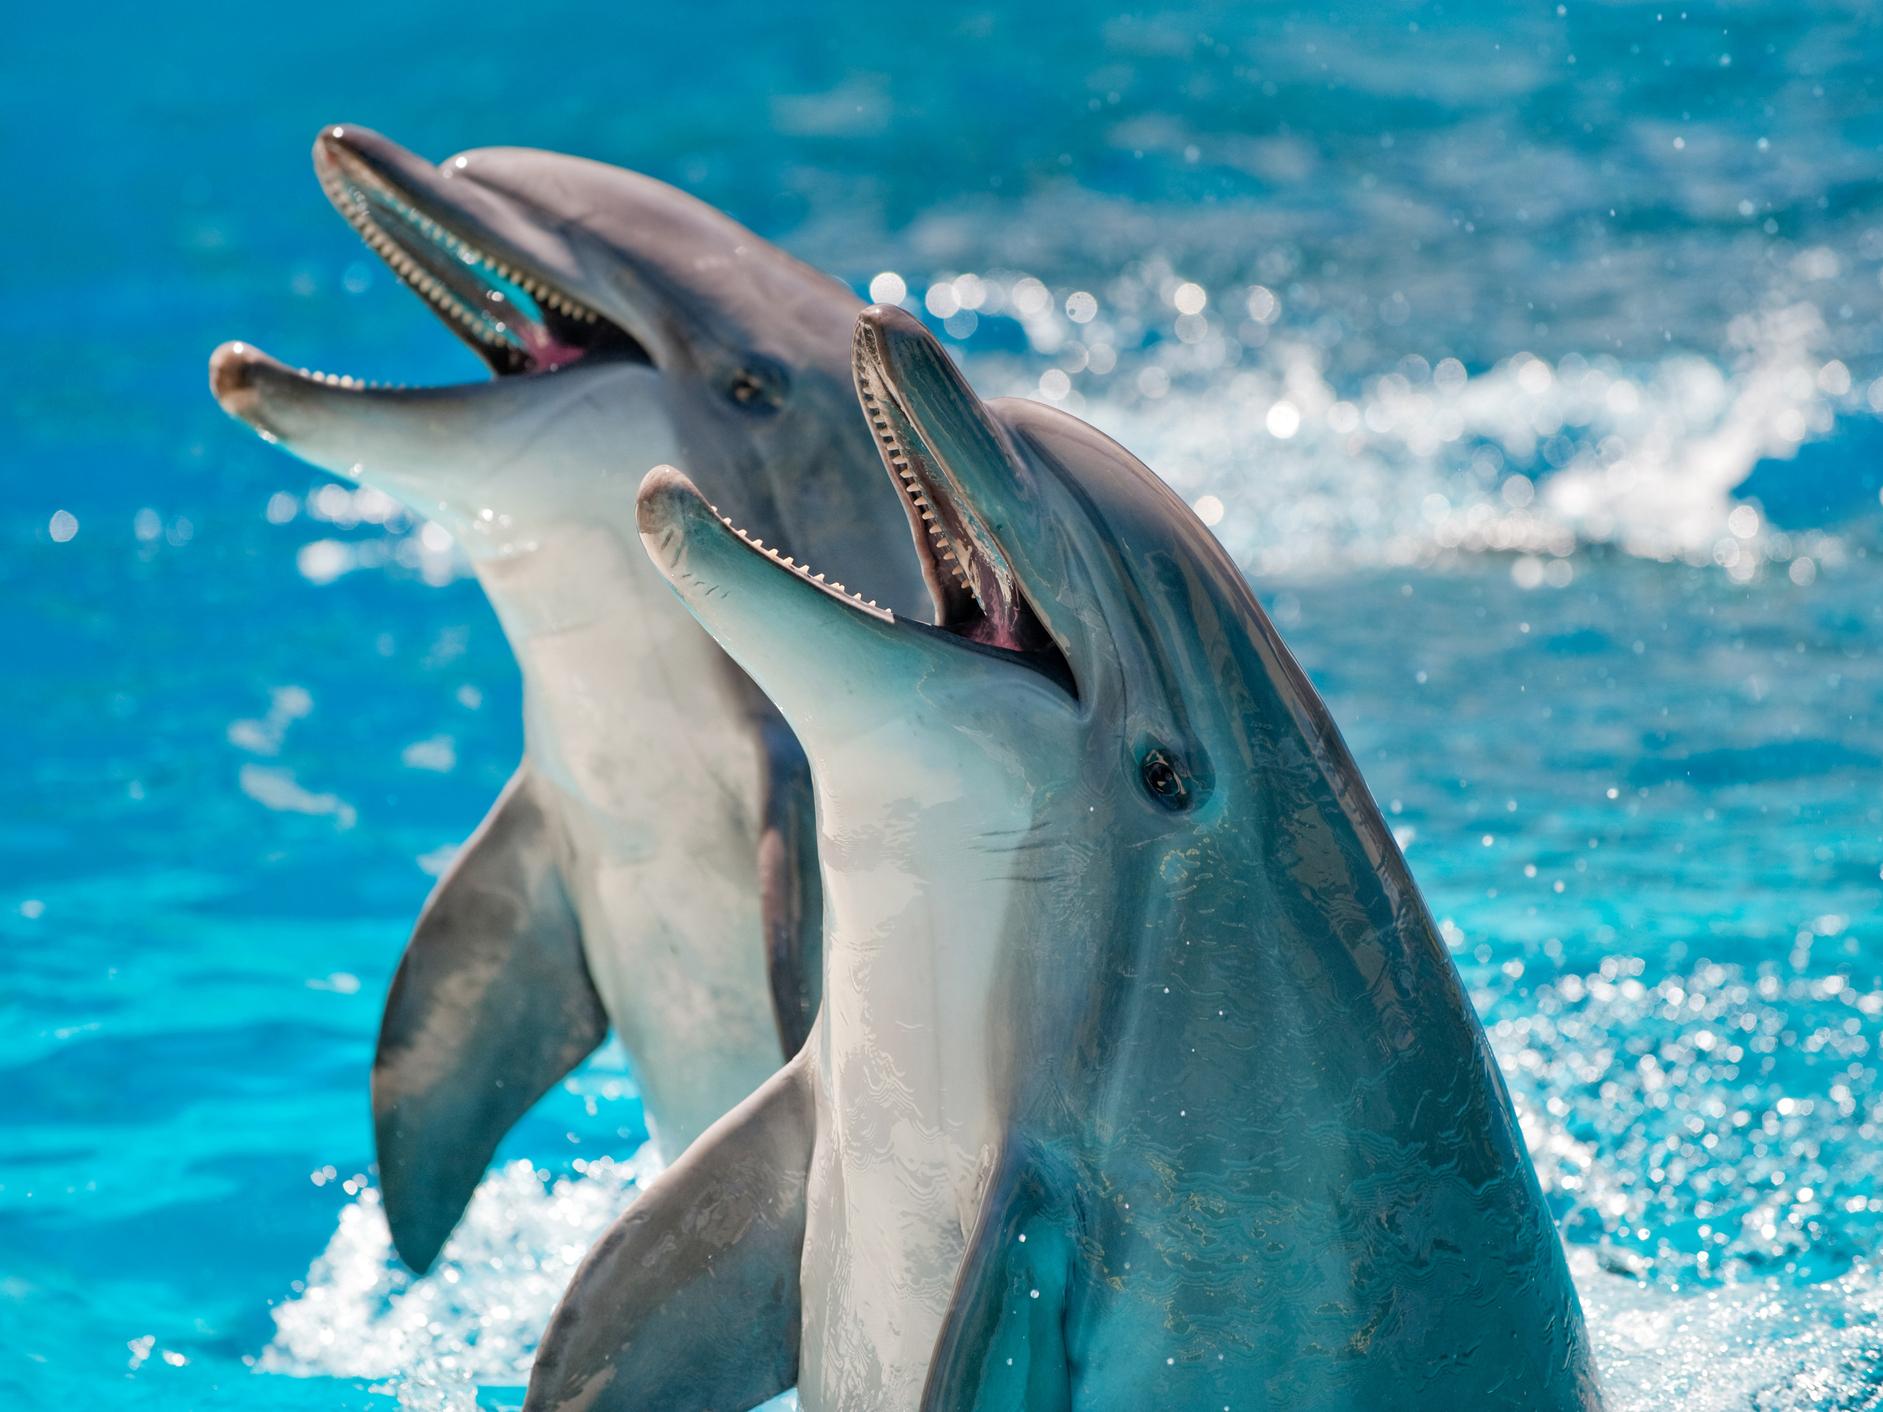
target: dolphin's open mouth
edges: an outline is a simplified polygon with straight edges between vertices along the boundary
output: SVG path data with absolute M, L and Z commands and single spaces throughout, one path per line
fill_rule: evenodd
M 652 358 L 638 339 L 555 279 L 469 209 L 477 197 L 490 197 L 465 181 L 466 204 L 454 204 L 435 168 L 389 141 L 362 130 L 331 127 L 323 130 L 314 144 L 315 172 L 328 199 L 378 255 L 499 377 L 550 373 L 582 363 L 617 360 L 651 365 Z M 268 430 L 266 411 L 253 391 L 258 373 L 348 391 L 379 391 L 382 385 L 347 375 L 288 368 L 249 345 L 229 344 L 218 350 L 211 366 L 212 391 L 228 410 Z
M 854 384 L 884 463 L 908 510 L 917 551 L 936 607 L 934 625 L 897 624 L 905 630 L 940 633 L 977 652 L 988 653 L 1043 674 L 1077 699 L 1077 676 L 1023 587 L 999 534 L 963 483 L 1017 474 L 1015 449 L 943 351 L 917 329 L 894 326 L 907 315 L 870 309 L 858 321 L 853 353 Z M 855 611 L 872 614 L 894 625 L 899 620 L 875 603 L 748 534 L 712 505 L 711 514 L 744 545 Z M 642 490 L 642 530 L 669 544 L 670 512 L 654 508 L 658 501 L 673 501 L 678 472 L 655 473 Z M 699 498 L 689 484 L 683 497 Z M 974 475 L 959 474 L 971 462 Z
M 648 362 L 647 352 L 632 335 L 596 311 L 486 229 L 430 191 L 400 181 L 392 163 L 375 159 L 374 147 L 350 138 L 345 128 L 329 128 L 318 137 L 314 150 L 315 171 L 329 200 L 369 246 L 500 376 L 545 372 L 598 356 Z

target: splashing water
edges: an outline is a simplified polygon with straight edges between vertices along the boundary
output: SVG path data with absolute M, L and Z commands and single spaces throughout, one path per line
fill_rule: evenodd
M 1739 494 L 1756 466 L 1792 460 L 1803 442 L 1832 435 L 1838 416 L 1869 419 L 1883 402 L 1883 380 L 1857 388 L 1845 364 L 1822 353 L 1827 334 L 1818 308 L 1809 302 L 1780 303 L 1734 322 L 1725 363 L 1682 352 L 1646 364 L 1568 353 L 1555 362 L 1521 351 L 1474 373 L 1456 358 L 1409 355 L 1345 391 L 1333 379 L 1326 348 L 1287 324 L 1281 300 L 1263 285 L 1225 290 L 1230 314 L 1180 313 L 1178 300 L 1205 298 L 1200 286 L 1177 284 L 1166 268 L 1137 276 L 1164 298 L 1132 297 L 1136 318 L 1109 322 L 1088 315 L 1081 291 L 1042 293 L 1043 307 L 1020 320 L 1027 346 L 1054 363 L 1030 386 L 1009 359 L 991 358 L 984 379 L 998 390 L 1052 401 L 1090 419 L 1156 467 L 1195 507 L 1252 574 L 1328 572 L 1358 564 L 1423 564 L 1449 552 L 1510 551 L 1541 560 L 1598 544 L 1647 558 L 1717 565 L 1744 581 L 1767 563 L 1820 562 L 1845 553 L 1836 536 L 1814 526 L 1795 535 L 1774 530 Z M 1002 273 L 967 277 L 983 308 L 1041 282 Z M 1167 326 L 1145 324 L 1145 303 L 1159 303 Z
M 416 1279 L 396 1260 L 377 1191 L 368 1188 L 343 1210 L 337 1231 L 309 1272 L 302 1292 L 275 1311 L 276 1336 L 258 1361 L 263 1372 L 398 1380 L 403 1401 L 409 1387 L 447 1399 L 473 1398 L 478 1384 L 523 1385 L 537 1338 L 588 1247 L 660 1168 L 650 1145 L 625 1163 L 600 1159 L 550 1183 L 527 1161 L 514 1162 L 487 1175 L 432 1272 Z
M 338 1231 L 308 1273 L 305 1291 L 276 1311 L 277 1335 L 258 1362 L 270 1373 L 379 1380 L 409 1412 L 471 1412 L 483 1394 L 503 1405 L 519 1402 L 533 1348 L 582 1252 L 630 1202 L 643 1175 L 630 1164 L 594 1163 L 586 1173 L 545 1185 L 526 1162 L 488 1176 L 437 1269 L 414 1281 L 395 1264 L 377 1195 L 368 1190 L 343 1212 Z M 1864 1265 L 1826 1284 L 1799 1289 L 1769 1279 L 1680 1294 L 1611 1273 L 1590 1250 L 1572 1250 L 1571 1262 L 1613 1412 L 1799 1412 L 1883 1407 L 1883 1392 L 1866 1384 L 1883 1358 L 1883 1279 Z M 788 1394 L 766 1405 L 773 1412 L 796 1412 L 796 1398 Z

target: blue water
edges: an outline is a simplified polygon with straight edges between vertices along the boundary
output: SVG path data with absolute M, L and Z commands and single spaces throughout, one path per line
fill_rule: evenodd
M 203 389 L 208 349 L 243 336 L 294 362 L 410 382 L 476 377 L 476 364 L 326 210 L 306 163 L 317 125 L 361 121 L 433 156 L 494 141 L 577 150 L 675 180 L 856 284 L 927 308 L 986 387 L 1061 400 L 1125 439 L 1216 524 L 1333 706 L 1486 1015 L 1571 1254 L 1618 1409 L 1883 1407 L 1883 959 L 1883 571 L 1883 336 L 1883 39 L 1868 6 L 1825 3 L 1371 6 L 1348 13 L 1221 4 L 1103 17 L 1090 6 L 788 8 L 742 0 L 724 8 L 542 4 L 500 17 L 444 5 L 266 16 L 252 7 L 28 7 L 0 57 L 0 129 L 15 160 L 0 265 L 11 334 L 0 391 L 8 473 L 0 483 L 0 740 L 0 1398 L 12 1404 L 285 1408 L 514 1406 L 534 1335 L 584 1243 L 631 1196 L 642 1129 L 630 1074 L 606 1052 L 520 1127 L 438 1274 L 416 1285 L 391 1267 L 371 1183 L 365 1077 L 381 994 L 429 882 L 507 777 L 519 749 L 517 677 L 494 619 L 449 552 L 375 498 L 329 484 L 222 419 Z

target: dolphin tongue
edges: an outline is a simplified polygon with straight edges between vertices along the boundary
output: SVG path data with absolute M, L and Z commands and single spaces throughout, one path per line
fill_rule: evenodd
M 914 319 L 899 311 L 877 307 L 865 311 L 856 328 L 852 367 L 858 395 L 887 469 L 902 492 L 937 612 L 937 625 L 989 646 L 1029 652 L 1050 641 L 1044 627 L 1025 597 L 1011 561 L 991 523 L 965 490 L 960 468 L 971 461 L 981 475 L 1019 475 L 1019 464 L 1006 435 L 951 361 Z

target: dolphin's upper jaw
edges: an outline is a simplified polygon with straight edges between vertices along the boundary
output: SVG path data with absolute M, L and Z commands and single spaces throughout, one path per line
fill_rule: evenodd
M 915 470 L 921 444 L 863 350 L 864 330 L 859 324 L 855 379 L 859 399 L 881 455 L 909 515 L 917 557 L 934 604 L 936 625 L 950 627 L 971 624 L 985 617 L 978 596 L 951 540 L 944 515 L 931 497 L 932 485 Z
M 434 168 L 387 140 L 355 128 L 329 127 L 314 142 L 314 165 L 324 193 L 365 242 L 499 375 L 553 371 L 586 358 L 605 357 L 650 361 L 644 347 L 627 331 L 591 307 L 465 207 L 450 200 Z
M 853 355 L 853 371 L 858 395 L 883 461 L 908 508 L 918 555 L 936 605 L 936 626 L 983 645 L 1029 655 L 1042 654 L 1054 657 L 1051 674 L 1069 681 L 1072 676 L 1007 561 L 996 536 L 945 473 L 932 439 L 925 436 L 899 381 L 883 322 L 867 313 L 857 322 Z

